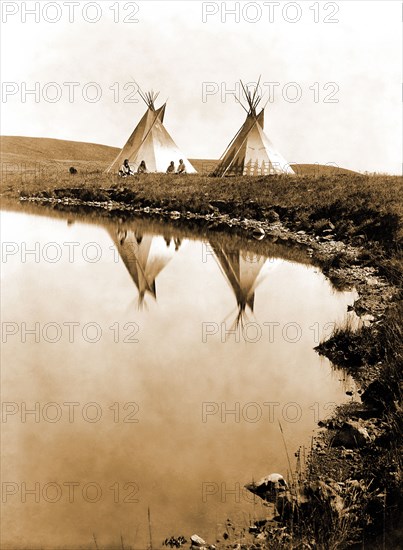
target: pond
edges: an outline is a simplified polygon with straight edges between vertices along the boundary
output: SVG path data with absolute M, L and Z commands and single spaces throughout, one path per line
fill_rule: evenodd
M 79 218 L 69 214 L 48 216 L 2 211 L 2 339 L 3 536 L 3 548 L 91 548 L 122 547 L 145 548 L 151 544 L 158 549 L 165 537 L 196 533 L 212 544 L 226 529 L 227 517 L 246 529 L 250 521 L 271 511 L 243 490 L 244 484 L 273 472 L 289 475 L 289 457 L 294 469 L 296 451 L 307 454 L 318 419 L 328 416 L 334 406 L 349 399 L 345 393 L 354 383 L 313 350 L 322 338 L 329 336 L 335 323 L 343 323 L 356 293 L 336 291 L 322 273 L 307 260 L 294 261 L 292 250 L 272 244 L 264 254 L 264 245 L 213 233 L 202 238 L 143 220 L 129 222 Z

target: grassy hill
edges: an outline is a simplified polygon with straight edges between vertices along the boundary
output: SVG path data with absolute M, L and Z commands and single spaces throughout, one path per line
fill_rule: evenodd
M 0 136 L 1 157 L 3 162 L 13 158 L 20 158 L 25 157 L 31 160 L 38 161 L 92 161 L 107 162 L 119 153 L 119 149 L 113 147 L 97 144 L 55 139 L 12 136 Z
M 79 170 L 87 172 L 106 168 L 118 154 L 119 149 L 103 145 L 65 140 L 12 136 L 0 136 L 0 156 L 3 177 L 12 173 L 23 173 L 32 170 L 51 173 L 56 165 L 58 173 L 66 171 L 73 165 Z
M 67 167 L 73 165 L 77 168 L 94 168 L 105 169 L 119 153 L 119 148 L 98 144 L 55 139 L 12 136 L 0 136 L 0 157 L 2 165 L 9 164 L 9 170 L 13 170 L 12 165 L 23 165 L 27 168 L 35 164 L 41 163 L 46 164 L 56 163 Z M 355 173 L 350 170 L 315 164 L 295 164 L 291 166 L 298 175 L 308 175 L 317 176 L 322 174 L 331 175 L 343 173 Z M 207 174 L 211 172 L 219 161 L 214 159 L 189 159 L 200 174 Z

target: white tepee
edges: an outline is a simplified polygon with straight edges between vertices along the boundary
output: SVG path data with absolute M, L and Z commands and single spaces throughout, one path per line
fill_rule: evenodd
M 166 102 L 160 108 L 156 109 L 154 104 L 159 94 L 154 92 L 144 93 L 139 89 L 139 94 L 145 102 L 147 106 L 147 110 L 130 136 L 125 145 L 107 170 L 107 172 L 117 172 L 125 159 L 128 159 L 130 165 L 135 172 L 140 164 L 144 159 L 148 171 L 165 173 L 171 161 L 174 161 L 176 169 L 181 158 L 184 162 L 186 167 L 187 173 L 196 173 L 195 169 L 177 146 L 163 124 Z
M 219 163 L 211 175 L 220 177 L 227 176 L 246 175 L 259 176 L 257 175 L 280 174 L 285 173 L 290 174 L 294 174 L 294 172 L 288 163 L 274 147 L 272 143 L 263 131 L 264 121 L 264 109 L 263 107 L 257 115 L 256 109 L 262 99 L 258 94 L 259 80 L 253 93 L 240 81 L 249 108 L 242 106 L 247 113 L 247 118 L 242 126 L 230 143 L 220 159 Z

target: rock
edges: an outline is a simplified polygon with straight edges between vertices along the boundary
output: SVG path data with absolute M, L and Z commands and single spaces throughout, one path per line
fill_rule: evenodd
M 376 380 L 370 384 L 361 396 L 362 402 L 370 406 L 374 407 L 379 410 L 384 410 L 387 406 L 393 402 L 393 395 L 391 391 L 386 384 L 379 380 Z
M 280 220 L 280 216 L 279 215 L 276 211 L 271 209 L 271 210 L 268 211 L 266 215 L 266 220 L 270 223 L 274 223 L 279 221 Z
M 166 538 L 164 542 L 163 541 L 163 545 L 168 546 L 171 548 L 179 548 L 183 546 L 187 541 L 185 537 L 181 535 L 182 536 L 177 537 L 171 536 L 170 538 Z
M 348 421 L 350 422 L 345 422 L 339 431 L 335 436 L 331 444 L 332 447 L 342 446 L 349 449 L 353 449 L 358 447 L 362 447 L 367 444 L 371 442 L 371 438 L 366 428 L 361 425 L 360 422 L 352 421 Z
M 210 201 L 210 205 L 218 209 L 222 212 L 230 212 L 232 211 L 233 203 L 229 203 L 223 200 L 213 200 L 215 201 Z
M 254 494 L 255 494 L 267 502 L 271 502 L 272 503 L 276 501 L 280 493 L 284 493 L 287 489 L 287 484 L 285 480 L 281 474 L 272 473 L 256 482 L 254 482 L 245 485 L 245 488 Z
M 254 229 L 252 234 L 254 239 L 261 241 L 265 236 L 265 232 L 262 228 L 258 227 Z
M 369 487 L 364 480 L 360 480 L 352 478 L 346 480 L 346 484 L 349 488 L 353 488 L 363 493 L 367 493 L 368 491 L 368 487 Z
M 342 489 L 338 484 L 331 479 L 327 479 L 326 482 L 319 480 L 309 483 L 305 486 L 304 491 L 306 499 L 305 503 L 308 511 L 312 511 L 312 502 L 318 501 L 327 502 L 336 515 L 342 515 L 344 508 L 344 501 L 341 495 Z
M 195 534 L 190 537 L 191 543 L 192 546 L 201 547 L 202 547 L 206 546 L 206 542 L 200 537 L 196 534 Z
M 345 449 L 342 452 L 342 456 L 346 458 L 353 458 L 354 454 L 353 450 Z

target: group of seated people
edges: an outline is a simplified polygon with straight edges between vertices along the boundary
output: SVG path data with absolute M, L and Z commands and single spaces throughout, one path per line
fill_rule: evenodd
M 183 159 L 180 158 L 178 167 L 175 171 L 175 166 L 174 161 L 171 161 L 166 171 L 167 174 L 186 174 L 186 167 Z M 135 175 L 134 171 L 130 165 L 128 159 L 125 159 L 119 171 L 119 176 L 124 177 Z M 141 174 L 148 173 L 148 169 L 144 160 L 142 160 L 139 165 L 137 170 L 137 174 Z

